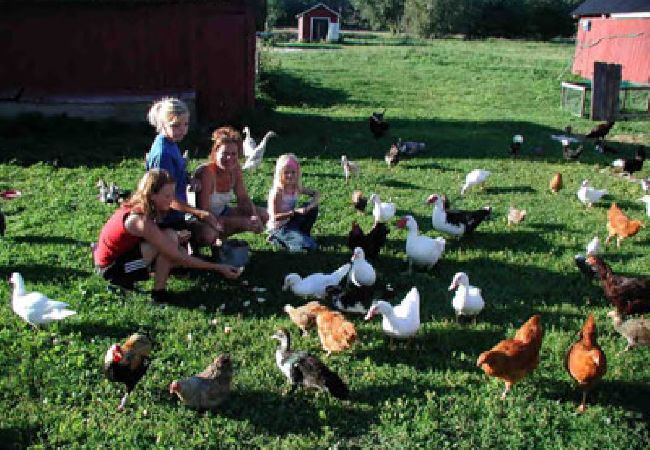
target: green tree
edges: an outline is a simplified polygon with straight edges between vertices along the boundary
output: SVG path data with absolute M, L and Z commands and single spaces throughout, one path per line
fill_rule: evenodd
M 400 31 L 402 18 L 404 14 L 404 4 L 405 0 L 350 0 L 350 2 L 358 13 L 362 20 L 366 22 L 369 27 L 374 30 L 387 29 L 392 32 L 396 32 Z

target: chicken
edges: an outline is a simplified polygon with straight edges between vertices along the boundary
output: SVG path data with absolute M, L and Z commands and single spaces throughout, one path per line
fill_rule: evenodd
M 519 223 L 525 219 L 527 213 L 527 209 L 519 210 L 511 206 L 510 206 L 508 211 L 507 218 L 507 222 L 508 226 Z
M 381 249 L 385 244 L 387 240 L 387 236 L 390 232 L 388 226 L 380 222 L 376 223 L 366 235 L 357 222 L 353 222 L 351 230 L 348 236 L 347 246 L 352 250 L 357 247 L 362 247 L 367 258 L 372 259 L 377 259 Z
M 521 149 L 524 139 L 522 135 L 517 134 L 513 136 L 512 142 L 510 144 L 510 153 L 513 157 L 517 157 Z
M 345 178 L 347 183 L 350 177 L 359 175 L 360 167 L 357 162 L 349 161 L 346 155 L 341 155 L 341 165 L 343 169 Z
M 588 179 L 584 179 L 582 182 L 580 187 L 576 194 L 580 201 L 585 205 L 590 208 L 595 203 L 599 201 L 603 196 L 607 194 L 607 190 L 603 189 L 601 190 L 593 188 L 590 183 Z
M 364 212 L 368 202 L 368 199 L 363 195 L 362 191 L 353 191 L 352 198 L 352 204 L 357 211 L 362 213 Z
M 333 396 L 340 399 L 347 399 L 349 396 L 349 390 L 347 386 L 339 376 L 331 370 L 315 357 L 303 351 L 296 351 L 291 349 L 291 342 L 290 333 L 285 329 L 279 329 L 270 337 L 280 342 L 275 352 L 275 357 L 276 365 L 290 383 L 292 392 L 299 385 L 327 392 Z
M 634 158 L 630 159 L 626 158 L 621 158 L 616 160 L 612 162 L 612 166 L 616 170 L 624 173 L 630 175 L 641 170 L 646 156 L 645 149 L 640 145 L 636 150 Z
M 646 278 L 639 278 L 627 277 L 613 274 L 611 269 L 599 256 L 593 255 L 587 258 L 587 262 L 591 267 L 595 269 L 602 283 L 605 297 L 616 307 L 617 312 L 623 316 L 633 314 L 638 314 L 650 312 L 650 279 Z
M 384 120 L 385 109 L 381 112 L 373 112 L 368 120 L 369 128 L 375 138 L 379 138 L 382 137 L 389 127 L 389 123 Z
M 317 311 L 325 307 L 316 301 L 312 301 L 301 306 L 295 308 L 288 304 L 284 305 L 284 311 L 288 314 L 290 319 L 301 329 L 303 336 L 308 334 L 308 330 L 314 326 Z
M 230 395 L 233 371 L 232 366 L 232 362 L 229 355 L 220 355 L 202 372 L 196 375 L 179 381 L 175 380 L 170 384 L 169 389 L 170 394 L 176 394 L 185 405 L 193 409 L 200 410 L 204 410 L 213 409 L 220 405 Z
M 389 167 L 393 167 L 397 165 L 399 163 L 400 159 L 400 152 L 398 147 L 396 144 L 392 144 L 390 148 L 384 157 L 385 161 Z
M 332 311 L 323 307 L 316 312 L 316 322 L 318 334 L 322 347 L 326 351 L 328 356 L 333 352 L 340 352 L 348 349 L 356 339 L 357 335 L 356 330 L 353 324 L 345 319 L 343 315 L 339 312 Z
M 610 208 L 607 216 L 608 220 L 607 224 L 608 236 L 605 242 L 605 246 L 609 243 L 612 237 L 616 236 L 617 240 L 617 247 L 618 249 L 623 239 L 636 235 L 639 232 L 640 228 L 644 226 L 642 222 L 638 220 L 632 220 L 623 213 L 616 203 L 613 203 Z
M 244 153 L 246 156 L 246 160 L 242 167 L 243 170 L 249 170 L 254 171 L 261 165 L 266 148 L 268 140 L 272 137 L 278 136 L 275 132 L 270 131 L 265 134 L 262 140 L 257 146 L 252 149 L 247 149 L 247 145 L 244 145 Z
M 560 174 L 559 172 L 554 175 L 550 181 L 549 186 L 551 192 L 556 193 L 563 187 L 563 182 L 561 172 Z
M 578 409 L 580 413 L 586 411 L 586 398 L 588 393 L 599 381 L 606 373 L 607 367 L 605 354 L 597 343 L 596 327 L 593 315 L 590 314 L 586 320 L 581 331 L 579 340 L 572 345 L 567 352 L 565 359 L 565 367 L 570 376 L 577 382 L 579 388 L 583 391 L 582 402 Z
M 534 315 L 518 330 L 513 339 L 502 340 L 490 350 L 482 353 L 477 360 L 477 367 L 481 367 L 487 375 L 503 379 L 505 383 L 505 389 L 500 399 L 504 400 L 512 385 L 522 379 L 539 365 L 539 357 L 543 336 L 543 331 L 540 322 L 542 318 L 538 315 Z
M 130 394 L 141 379 L 146 373 L 150 365 L 150 355 L 152 348 L 152 341 L 147 335 L 136 333 L 129 337 L 123 345 L 115 344 L 110 347 L 105 356 L 103 369 L 106 377 L 109 381 L 125 384 L 126 392 L 118 406 L 118 410 L 123 410 Z
M 626 352 L 639 345 L 650 345 L 650 319 L 642 318 L 637 318 L 629 319 L 624 322 L 622 316 L 616 311 L 611 311 L 607 314 L 612 320 L 614 329 L 627 340 L 627 345 L 624 351 Z
M 616 122 L 613 121 L 607 121 L 609 122 L 599 124 L 595 127 L 588 133 L 584 136 L 588 139 L 595 139 L 604 141 L 604 139 L 607 135 Z
M 563 155 L 564 159 L 569 160 L 578 160 L 580 156 L 584 150 L 584 146 L 581 144 L 576 147 L 577 148 L 572 148 L 569 141 L 563 138 L 562 143 Z

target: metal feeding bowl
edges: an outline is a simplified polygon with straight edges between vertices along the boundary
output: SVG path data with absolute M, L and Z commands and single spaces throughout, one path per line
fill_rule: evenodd
M 250 261 L 250 249 L 248 243 L 242 240 L 227 240 L 220 246 L 216 256 L 216 262 L 242 268 Z

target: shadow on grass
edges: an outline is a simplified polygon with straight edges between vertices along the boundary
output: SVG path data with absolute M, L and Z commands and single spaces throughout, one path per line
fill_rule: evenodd
M 44 245 L 59 244 L 75 245 L 76 246 L 89 248 L 91 242 L 87 241 L 82 241 L 63 236 L 49 236 L 29 235 L 24 236 L 16 236 L 12 237 L 13 241 L 17 243 L 23 243 Z M 89 252 L 90 255 L 90 249 Z
M 489 186 L 485 188 L 485 192 L 489 194 L 497 194 L 520 193 L 536 193 L 537 191 L 533 188 L 529 186 L 520 186 L 498 187 L 491 187 Z
M 70 279 L 86 278 L 91 275 L 91 271 L 86 271 L 70 268 L 58 267 L 54 268 L 48 265 L 16 265 L 10 267 L 0 266 L 0 279 L 8 279 L 12 272 L 19 272 L 22 276 L 27 286 L 26 288 L 29 293 L 30 289 L 30 284 L 35 282 L 49 284 L 57 284 L 66 285 Z
M 151 325 L 140 324 L 134 321 L 125 322 L 123 321 L 119 324 L 109 324 L 94 320 L 86 320 L 82 322 L 63 322 L 59 324 L 59 330 L 62 334 L 75 333 L 79 333 L 86 340 L 98 337 L 111 337 L 120 340 L 122 340 L 136 332 L 143 332 L 153 337 L 152 334 Z
M 16 450 L 28 448 L 39 441 L 38 434 L 41 429 L 40 427 L 33 425 L 23 427 L 9 426 L 4 426 L 0 427 L 0 448 L 7 450 Z

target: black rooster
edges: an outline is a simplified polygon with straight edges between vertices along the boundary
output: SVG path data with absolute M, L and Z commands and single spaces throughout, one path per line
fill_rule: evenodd
M 104 374 L 109 381 L 121 383 L 126 386 L 126 392 L 118 406 L 118 410 L 124 409 L 129 396 L 137 384 L 147 371 L 150 364 L 150 354 L 152 347 L 152 341 L 145 334 L 135 333 L 129 337 L 123 345 L 117 344 L 112 345 L 107 352 L 104 361 Z
M 383 136 L 389 127 L 389 123 L 384 120 L 385 109 L 381 112 L 373 112 L 368 121 L 370 130 L 375 138 L 379 138 Z
M 584 136 L 588 139 L 594 139 L 598 140 L 603 141 L 615 123 L 614 121 L 607 121 L 609 122 L 599 124 L 588 133 Z
M 389 231 L 388 227 L 383 223 L 379 222 L 375 224 L 369 232 L 366 235 L 356 221 L 352 223 L 352 227 L 348 237 L 348 246 L 353 252 L 356 247 L 361 247 L 364 251 L 366 257 L 370 259 L 375 259 L 377 258 L 382 247 L 385 245 Z
M 626 158 L 621 158 L 616 160 L 612 162 L 612 166 L 616 169 L 628 174 L 632 175 L 633 173 L 641 170 L 643 166 L 646 156 L 645 149 L 640 145 L 636 150 L 634 158 L 630 159 Z

